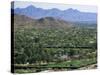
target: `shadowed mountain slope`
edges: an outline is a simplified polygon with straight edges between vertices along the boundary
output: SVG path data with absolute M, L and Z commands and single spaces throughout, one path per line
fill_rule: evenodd
M 65 20 L 56 19 L 51 17 L 47 17 L 38 19 L 33 19 L 28 17 L 24 15 L 20 15 L 16 14 L 14 16 L 14 26 L 15 30 L 17 28 L 25 27 L 23 28 L 67 28 L 72 27 L 73 24 L 71 22 L 63 21 Z M 13 17 L 13 16 L 12 15 L 12 17 Z

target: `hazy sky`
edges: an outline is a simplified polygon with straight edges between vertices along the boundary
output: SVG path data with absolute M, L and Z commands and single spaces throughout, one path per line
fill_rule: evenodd
M 47 3 L 42 3 L 36 2 L 38 3 L 34 2 L 30 2 L 26 1 L 27 2 L 19 1 L 15 1 L 14 4 L 14 8 L 24 8 L 30 5 L 34 5 L 34 6 L 39 8 L 48 9 L 57 8 L 61 10 L 65 10 L 70 8 L 77 9 L 80 11 L 87 12 L 97 12 L 97 7 L 96 6 L 92 6 L 88 5 L 90 6 L 86 5 L 79 5 L 65 4 L 61 4 Z

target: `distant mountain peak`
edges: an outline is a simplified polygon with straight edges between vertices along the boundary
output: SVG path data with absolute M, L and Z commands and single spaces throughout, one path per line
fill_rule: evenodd
M 79 10 L 71 8 L 68 9 L 63 11 L 66 12 L 81 12 Z
M 30 9 L 37 8 L 35 6 L 31 5 L 25 8 L 32 8 Z

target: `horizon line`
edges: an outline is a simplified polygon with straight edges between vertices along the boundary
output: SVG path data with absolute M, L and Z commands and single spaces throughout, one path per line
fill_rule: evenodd
M 13 10 L 18 9 L 23 9 L 27 8 L 31 6 L 31 7 L 35 7 L 36 9 L 40 9 L 38 8 L 45 10 L 49 10 L 56 9 L 60 11 L 65 11 L 71 9 L 69 10 L 74 10 L 79 12 L 90 13 L 96 13 L 97 15 L 97 12 L 87 12 L 81 11 L 77 9 L 71 7 L 67 9 L 62 10 L 58 8 L 55 8 L 57 7 L 47 9 L 45 8 L 37 7 L 33 5 L 30 5 L 26 7 L 16 7 L 16 9 L 13 5 L 13 8 L 11 5 L 11 8 L 15 9 Z
M 11 7 L 13 4 L 14 8 L 14 9 L 19 8 L 26 8 L 30 6 L 33 6 L 37 8 L 40 8 L 48 10 L 49 9 L 54 9 L 54 8 L 62 11 L 66 10 L 70 8 L 74 9 L 75 10 L 79 10 L 81 12 L 86 12 L 97 13 L 97 9 L 98 10 L 96 6 L 88 5 L 83 5 L 69 4 L 63 4 L 49 3 L 36 2 L 32 2 L 18 1 L 15 1 L 11 2 Z

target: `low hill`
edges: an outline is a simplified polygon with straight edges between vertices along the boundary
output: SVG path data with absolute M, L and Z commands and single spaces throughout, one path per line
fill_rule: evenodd
M 11 17 L 14 17 L 14 26 L 15 30 L 17 28 L 25 27 L 23 28 L 67 28 L 72 27 L 73 24 L 71 22 L 63 21 L 65 20 L 56 19 L 51 17 L 47 17 L 38 19 L 33 19 L 28 17 L 24 15 L 19 15 L 15 14 Z

